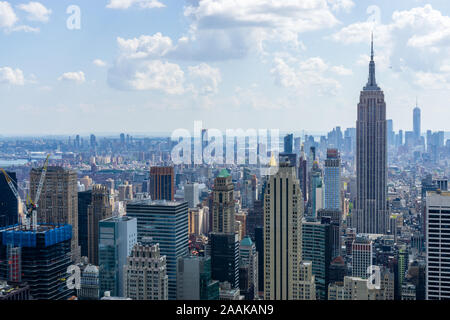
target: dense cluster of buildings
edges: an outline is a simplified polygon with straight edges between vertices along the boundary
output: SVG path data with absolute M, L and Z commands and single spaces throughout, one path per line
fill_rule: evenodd
M 34 200 L 42 173 L 42 153 L 53 153 L 37 207 L 37 227 L 30 230 L 21 223 L 23 209 L 4 176 L 0 176 L 0 300 L 56 299 L 103 300 L 123 299 L 142 300 L 417 300 L 450 298 L 450 193 L 448 188 L 450 145 L 443 132 L 422 132 L 419 106 L 413 109 L 413 132 L 394 131 L 392 120 L 386 119 L 386 104 L 383 92 L 376 82 L 373 47 L 368 82 L 361 92 L 358 106 L 356 127 L 343 131 L 338 127 L 322 137 L 288 134 L 278 142 L 284 151 L 275 156 L 272 151 L 269 164 L 173 164 L 171 151 L 176 142 L 166 138 L 142 138 L 121 134 L 119 138 L 76 137 L 23 140 L 0 139 L 0 158 L 10 161 L 25 159 L 25 163 L 8 167 L 7 174 L 24 200 L 28 194 Z M 202 149 L 208 145 L 206 128 L 202 133 Z M 262 174 L 261 166 L 267 167 L 269 174 Z

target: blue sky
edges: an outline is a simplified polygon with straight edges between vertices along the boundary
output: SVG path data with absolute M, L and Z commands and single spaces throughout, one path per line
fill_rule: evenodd
M 193 130 L 194 120 L 201 120 L 207 128 L 275 128 L 284 131 L 325 132 L 338 125 L 344 128 L 355 126 L 357 105 L 360 91 L 367 81 L 370 35 L 374 31 L 378 83 L 385 92 L 388 117 L 394 120 L 394 129 L 412 130 L 412 110 L 417 96 L 422 112 L 422 129 L 449 130 L 450 48 L 450 4 L 444 0 L 429 1 L 281 0 L 64 0 L 32 1 L 0 0 L 0 108 L 2 121 L 0 135 L 31 134 L 68 134 L 97 132 L 106 133 L 128 132 L 133 133 L 170 132 L 178 128 Z M 67 7 L 75 4 L 80 10 L 80 29 L 69 30 Z

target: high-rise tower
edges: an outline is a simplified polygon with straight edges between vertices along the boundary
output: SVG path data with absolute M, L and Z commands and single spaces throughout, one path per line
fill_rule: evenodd
M 235 215 L 234 208 L 235 204 L 234 199 L 234 185 L 231 176 L 227 170 L 224 168 L 214 180 L 213 197 L 213 232 L 220 233 L 235 233 Z
M 297 300 L 301 298 L 300 279 L 300 271 L 302 259 L 302 219 L 304 210 L 300 185 L 295 172 L 295 167 L 291 166 L 289 162 L 281 162 L 277 173 L 269 177 L 265 191 L 264 198 L 264 296 L 265 300 Z
M 413 127 L 414 137 L 417 143 L 418 142 L 419 142 L 421 135 L 421 110 L 418 106 L 416 101 L 416 106 L 413 111 Z
M 61 167 L 52 166 L 48 167 L 40 199 L 38 203 L 37 215 L 38 223 L 57 224 L 71 224 L 73 233 L 71 241 L 71 250 L 72 260 L 77 263 L 80 259 L 80 249 L 78 243 L 78 203 L 77 180 L 77 173 L 72 170 L 67 170 Z M 42 174 L 42 168 L 33 168 L 30 173 L 30 195 L 33 200 L 38 188 L 39 180 Z
M 375 77 L 375 67 L 373 45 L 373 34 L 372 36 L 371 57 L 368 82 L 364 88 L 360 95 L 360 101 L 358 105 L 357 126 L 357 149 L 356 156 L 357 178 L 357 192 L 356 215 L 354 222 L 358 233 L 386 234 L 387 230 L 387 186 L 386 182 L 387 178 L 387 134 L 386 105 L 383 92 L 377 84 Z

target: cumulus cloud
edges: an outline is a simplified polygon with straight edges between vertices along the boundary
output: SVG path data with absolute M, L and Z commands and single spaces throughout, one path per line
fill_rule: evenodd
M 337 12 L 341 11 L 348 12 L 355 6 L 355 3 L 351 0 L 328 0 L 329 5 L 330 5 L 332 10 Z
M 281 57 L 279 56 L 274 58 L 274 66 L 271 70 L 271 74 L 274 76 L 275 82 L 278 85 L 285 88 L 294 88 L 295 90 L 299 90 L 305 93 L 310 93 L 322 95 L 335 95 L 341 87 L 340 82 L 333 78 L 331 73 L 338 76 L 347 76 L 352 74 L 352 71 L 342 66 L 332 66 L 327 63 L 320 57 L 314 57 L 301 61 L 292 57 Z
M 4 1 L 0 1 L 0 28 L 11 28 L 18 20 L 18 19 L 13 9 L 9 3 L 9 2 Z
M 180 67 L 176 64 L 171 63 L 158 60 L 145 60 L 135 61 L 120 59 L 108 73 L 108 83 L 114 88 L 122 90 L 135 90 L 139 91 L 146 90 L 156 90 L 171 94 L 180 94 L 184 93 L 184 73 Z
M 339 23 L 326 0 L 298 0 L 284 1 L 262 0 L 248 0 L 244 1 L 236 0 L 201 0 L 193 1 L 185 7 L 184 14 L 191 23 L 189 34 L 178 40 L 176 54 L 194 60 L 222 60 L 244 58 L 252 49 L 264 54 L 265 43 L 274 42 L 297 47 L 302 47 L 297 37 L 300 33 L 328 28 L 338 25 Z
M 197 66 L 188 67 L 189 73 L 191 79 L 197 86 L 193 88 L 194 92 L 197 94 L 203 95 L 218 94 L 218 87 L 221 81 L 221 74 L 219 68 L 214 68 L 205 63 L 203 63 Z
M 98 67 L 106 67 L 107 65 L 108 64 L 104 61 L 100 59 L 95 59 L 93 62 L 94 65 Z
M 445 15 L 428 4 L 422 7 L 418 7 L 406 10 L 398 10 L 393 13 L 390 20 L 386 23 L 364 21 L 351 24 L 331 35 L 331 40 L 347 45 L 358 43 L 368 43 L 370 34 L 374 30 L 377 64 L 384 68 L 390 68 L 399 75 L 409 79 L 415 79 L 412 83 L 423 88 L 428 87 L 437 88 L 450 79 L 449 73 L 441 68 L 448 62 L 445 57 L 450 53 L 450 16 Z M 367 64 L 368 55 L 362 55 L 357 64 Z
M 155 8 L 162 8 L 166 6 L 158 0 L 110 0 L 106 7 L 112 9 L 127 9 L 134 5 L 136 5 L 140 7 L 141 8 L 146 8 L 150 9 Z
M 13 69 L 10 67 L 0 67 L 0 83 L 8 84 L 13 85 L 20 85 L 20 86 L 24 85 L 25 81 L 24 76 L 22 70 L 18 69 Z
M 24 11 L 28 13 L 27 19 L 31 21 L 43 22 L 45 23 L 49 21 L 49 18 L 52 12 L 52 10 L 48 9 L 42 4 L 38 2 L 30 2 L 27 4 L 21 4 L 17 6 L 19 9 Z
M 57 79 L 60 81 L 74 82 L 78 84 L 81 84 L 85 82 L 85 75 L 83 71 L 80 71 L 76 72 L 69 72 L 65 73 L 60 77 Z
M 129 59 L 158 58 L 163 57 L 169 52 L 174 49 L 171 38 L 163 36 L 161 33 L 156 33 L 154 36 L 143 35 L 138 38 L 128 39 L 118 38 L 117 41 L 121 57 Z

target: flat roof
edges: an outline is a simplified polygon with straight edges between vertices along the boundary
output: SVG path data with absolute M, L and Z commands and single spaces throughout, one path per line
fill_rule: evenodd
M 186 203 L 185 201 L 179 202 L 175 201 L 159 200 L 144 199 L 142 200 L 134 200 L 130 201 L 127 205 L 138 205 L 157 206 L 178 206 L 184 203 Z

